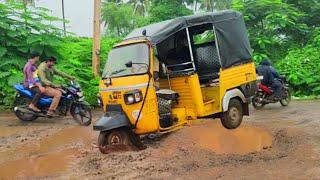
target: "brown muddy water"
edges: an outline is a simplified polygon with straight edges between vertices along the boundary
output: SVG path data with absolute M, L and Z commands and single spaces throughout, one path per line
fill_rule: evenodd
M 268 132 L 261 128 L 248 125 L 243 125 L 238 128 L 233 130 L 229 130 L 224 128 L 219 121 L 209 121 L 204 123 L 200 126 L 195 126 L 190 129 L 187 138 L 191 138 L 198 146 L 205 149 L 214 151 L 217 154 L 245 154 L 253 152 L 260 151 L 269 147 L 272 145 L 272 136 Z
M 6 151 L 0 151 L 0 178 L 15 178 L 42 177 L 55 175 L 70 169 L 75 162 L 77 154 L 81 153 L 81 148 L 87 148 L 91 146 L 92 140 L 95 137 L 91 127 L 84 127 L 76 126 L 63 129 L 50 135 L 46 135 L 38 141 L 34 141 L 29 143 L 21 144 L 21 146 L 15 149 L 10 149 Z M 21 130 L 21 127 L 9 127 L 14 131 Z M 6 135 L 9 133 L 4 133 L 1 135 Z
M 36 134 L 37 139 L 31 140 L 27 142 L 21 142 L 21 144 L 9 149 L 0 148 L 0 178 L 17 178 L 52 177 L 71 172 L 79 162 L 79 155 L 83 149 L 93 152 L 92 143 L 96 143 L 98 134 L 92 130 L 92 127 L 70 126 L 66 127 L 60 126 L 53 128 L 53 133 L 44 133 Z M 201 121 L 183 129 L 183 131 L 176 134 L 169 134 L 167 138 L 160 138 L 161 147 L 156 150 L 158 155 L 167 155 L 172 153 L 176 153 L 180 143 L 179 141 L 193 142 L 195 146 L 201 149 L 210 150 L 217 154 L 245 154 L 262 150 L 272 145 L 272 136 L 266 131 L 261 128 L 249 125 L 243 125 L 234 130 L 228 130 L 223 127 L 219 121 L 207 120 L 209 121 Z M 0 138 L 5 138 L 13 136 L 18 133 L 24 131 L 34 132 L 40 125 L 33 126 L 0 126 Z M 123 152 L 114 152 L 116 155 Z M 176 138 L 177 135 L 184 137 Z M 154 147 L 151 143 L 149 145 Z

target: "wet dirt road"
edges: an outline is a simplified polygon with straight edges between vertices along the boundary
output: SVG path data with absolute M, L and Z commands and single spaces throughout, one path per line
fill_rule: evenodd
M 289 107 L 283 108 L 278 104 L 266 106 L 263 110 L 258 110 L 251 109 L 251 116 L 245 118 L 240 128 L 233 130 L 227 130 L 222 127 L 219 120 L 206 119 L 195 123 L 180 130 L 151 140 L 146 138 L 142 141 L 149 147 L 141 151 L 118 152 L 107 154 L 102 154 L 94 147 L 99 133 L 92 131 L 92 127 L 80 127 L 69 117 L 57 119 L 39 119 L 30 123 L 22 123 L 9 113 L 0 113 L 0 179 L 34 178 L 47 179 L 77 179 L 81 178 L 92 179 L 201 179 L 320 179 L 320 101 L 293 101 Z M 94 113 L 94 121 L 103 113 L 96 109 Z

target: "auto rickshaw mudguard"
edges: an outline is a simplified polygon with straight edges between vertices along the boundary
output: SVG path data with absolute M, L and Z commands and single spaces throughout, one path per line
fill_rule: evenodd
M 129 120 L 125 114 L 123 113 L 125 112 L 113 111 L 109 111 L 105 113 L 105 115 L 98 120 L 93 127 L 93 130 L 100 131 L 105 131 L 122 127 L 129 127 L 130 125 Z
M 223 112 L 224 112 L 228 111 L 229 101 L 233 98 L 238 98 L 242 101 L 243 105 L 244 115 L 249 115 L 248 102 L 243 93 L 239 89 L 235 88 L 235 89 L 228 90 L 224 96 L 223 99 L 222 104 Z

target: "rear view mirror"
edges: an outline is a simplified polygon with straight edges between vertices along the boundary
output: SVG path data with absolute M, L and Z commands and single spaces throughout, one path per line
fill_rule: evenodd
M 131 62 L 133 61 L 130 61 L 125 64 L 127 68 L 131 68 L 133 63 Z

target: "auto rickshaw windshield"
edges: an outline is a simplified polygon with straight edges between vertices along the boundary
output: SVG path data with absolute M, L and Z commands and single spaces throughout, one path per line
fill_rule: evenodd
M 117 77 L 138 74 L 143 74 L 147 72 L 148 71 L 149 61 L 149 53 L 147 44 L 143 43 L 139 43 L 135 44 L 127 45 L 115 48 L 111 50 L 108 56 L 108 59 L 103 72 L 103 77 Z

